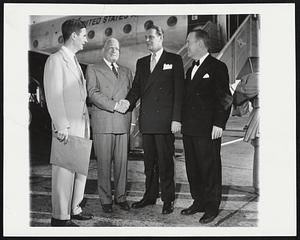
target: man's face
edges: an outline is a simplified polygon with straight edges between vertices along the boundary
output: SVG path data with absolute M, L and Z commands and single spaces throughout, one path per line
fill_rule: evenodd
M 189 57 L 197 60 L 199 55 L 201 51 L 201 46 L 202 40 L 198 40 L 195 35 L 195 32 L 192 32 L 188 34 L 186 41 L 186 46 L 188 51 L 188 55 Z
M 120 51 L 119 46 L 119 42 L 116 40 L 111 40 L 107 45 L 104 50 L 104 58 L 110 62 L 116 62 L 119 58 Z
M 75 33 L 75 43 L 77 50 L 78 51 L 83 49 L 83 45 L 88 42 L 86 32 L 86 28 L 82 28 L 80 31 L 80 33 L 78 34 Z
M 162 47 L 163 37 L 157 34 L 155 29 L 150 29 L 146 31 L 146 33 L 145 37 L 148 50 L 152 52 L 155 52 L 161 49 Z

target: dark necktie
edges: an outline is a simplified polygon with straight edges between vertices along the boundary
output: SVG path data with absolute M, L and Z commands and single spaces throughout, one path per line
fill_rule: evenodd
M 111 63 L 112 70 L 114 74 L 116 77 L 117 79 L 118 77 L 118 73 L 113 63 Z
M 194 60 L 192 64 L 192 67 L 197 66 L 199 66 L 200 63 L 198 59 L 197 61 Z

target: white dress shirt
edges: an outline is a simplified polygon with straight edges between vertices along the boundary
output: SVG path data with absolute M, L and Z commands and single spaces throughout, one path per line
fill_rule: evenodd
M 155 55 L 156 64 L 157 64 L 162 54 L 164 49 L 162 48 L 156 52 Z M 153 54 L 154 53 L 151 53 L 151 59 Z
M 194 76 L 198 69 L 204 61 L 209 54 L 210 53 L 206 53 L 204 56 L 199 59 L 199 65 L 198 66 L 196 65 L 193 67 L 191 75 L 191 79 L 193 79 Z
M 103 59 L 104 61 L 111 70 L 112 70 L 112 66 L 111 65 L 112 63 L 107 60 L 104 58 Z M 116 62 L 113 63 L 113 64 L 116 69 L 118 72 L 118 66 Z

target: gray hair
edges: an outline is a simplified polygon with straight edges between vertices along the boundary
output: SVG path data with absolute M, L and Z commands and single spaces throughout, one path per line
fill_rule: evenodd
M 118 40 L 118 39 L 112 37 L 107 39 L 106 38 L 104 45 L 104 47 L 102 48 L 106 49 L 108 45 L 112 42 L 116 41 L 118 44 L 120 48 L 120 44 Z

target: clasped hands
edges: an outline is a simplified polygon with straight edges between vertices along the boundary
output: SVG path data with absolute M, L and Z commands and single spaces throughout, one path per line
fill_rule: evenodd
M 114 110 L 120 113 L 124 114 L 128 109 L 130 105 L 129 101 L 125 99 L 123 99 L 118 102 L 116 104 L 114 108 Z

